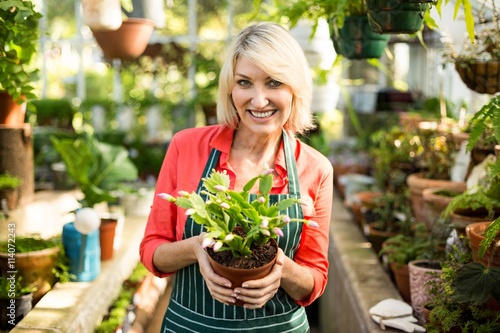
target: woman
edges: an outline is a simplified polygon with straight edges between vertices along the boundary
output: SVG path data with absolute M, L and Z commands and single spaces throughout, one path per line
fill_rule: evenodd
M 284 228 L 285 235 L 279 238 L 279 250 L 277 262 L 269 275 L 261 279 L 248 281 L 238 288 L 231 288 L 230 281 L 216 274 L 211 267 L 206 252 L 202 247 L 202 227 L 186 216 L 184 210 L 165 200 L 155 197 L 140 250 L 141 261 L 155 275 L 165 277 L 176 273 L 170 301 L 163 323 L 163 332 L 309 332 L 309 326 L 304 309 L 323 293 L 327 280 L 328 260 L 327 256 L 329 228 L 333 193 L 333 169 L 327 158 L 294 137 L 314 127 L 310 106 L 312 91 L 310 71 L 300 46 L 284 28 L 272 23 L 259 23 L 242 30 L 233 42 L 220 74 L 217 114 L 220 125 L 186 129 L 175 134 L 170 143 L 157 183 L 156 193 L 164 192 L 177 196 L 179 189 L 190 192 L 199 189 L 200 179 L 208 175 L 213 168 L 219 171 L 226 170 L 230 176 L 232 187 L 240 192 L 247 181 L 261 172 L 264 163 L 274 169 L 274 181 L 272 191 L 273 197 L 300 196 L 304 204 L 288 213 L 318 222 L 318 229 L 299 223 L 291 223 Z M 244 301 L 244 306 L 233 306 L 236 300 Z

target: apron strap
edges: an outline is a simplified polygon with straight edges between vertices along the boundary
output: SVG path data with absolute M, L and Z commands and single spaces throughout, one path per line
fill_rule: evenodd
M 300 199 L 300 190 L 297 167 L 295 160 L 295 154 L 287 134 L 285 130 L 283 130 L 283 138 L 285 154 L 285 160 L 287 171 L 288 182 L 288 186 L 289 194 L 295 198 Z

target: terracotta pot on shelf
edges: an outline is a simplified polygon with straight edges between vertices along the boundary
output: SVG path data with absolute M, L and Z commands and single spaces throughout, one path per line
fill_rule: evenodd
M 494 243 L 500 241 L 500 235 L 497 235 L 493 243 L 486 252 L 483 258 L 479 258 L 478 253 L 481 241 L 485 240 L 484 234 L 485 230 L 492 222 L 478 222 L 470 224 L 466 228 L 466 234 L 469 239 L 474 261 L 481 263 L 487 267 L 491 266 L 500 267 L 500 247 Z
M 411 302 L 411 293 L 409 275 L 409 268 L 407 264 L 399 266 L 396 262 L 390 262 L 390 268 L 393 274 L 396 285 L 398 290 L 404 301 L 410 304 Z
M 484 209 L 479 209 L 475 210 L 469 209 L 464 209 L 462 210 L 457 210 L 451 213 L 450 217 L 450 221 L 456 231 L 460 235 L 466 236 L 466 228 L 471 224 L 479 222 L 490 222 L 494 220 L 500 216 L 500 212 L 498 212 L 492 217 L 488 217 L 488 212 Z
M 428 230 L 432 230 L 433 224 L 434 221 L 439 218 L 441 214 L 446 208 L 453 198 L 453 196 L 443 194 L 443 192 L 447 192 L 451 194 L 457 195 L 463 193 L 466 189 L 466 183 L 455 183 L 440 187 L 427 188 L 422 191 L 422 198 L 424 202 L 425 208 L 428 214 L 426 218 L 423 222 L 425 223 Z
M 99 228 L 99 232 L 101 251 L 101 260 L 108 260 L 112 258 L 114 253 L 114 247 L 115 233 L 118 222 L 118 220 L 114 218 L 101 218 L 101 224 Z
M 377 255 L 381 251 L 382 245 L 388 238 L 399 234 L 399 231 L 389 231 L 381 230 L 376 227 L 377 222 L 369 222 L 365 227 L 365 235 L 372 245 L 374 251 Z
M 412 211 L 415 218 L 417 222 L 421 222 L 427 224 L 425 225 L 430 225 L 429 220 L 429 210 L 424 201 L 423 196 L 423 191 L 428 188 L 444 187 L 455 186 L 459 187 L 466 184 L 462 182 L 455 182 L 450 180 L 428 179 L 423 177 L 423 173 L 415 173 L 409 175 L 406 180 L 410 192 L 410 196 L 412 207 Z
M 360 229 L 363 229 L 364 224 L 363 210 L 368 209 L 373 209 L 374 205 L 373 200 L 382 194 L 380 191 L 361 191 L 354 194 L 351 201 L 348 205 L 350 209 L 354 219 Z
M 208 257 L 213 269 L 217 274 L 226 278 L 230 280 L 232 285 L 233 289 L 241 286 L 243 282 L 256 279 L 262 278 L 266 276 L 270 273 L 273 266 L 276 261 L 277 255 L 274 258 L 273 260 L 266 264 L 262 266 L 254 268 L 248 269 L 244 269 L 229 267 L 223 265 L 214 260 L 209 253 Z M 276 250 L 276 254 L 277 254 L 278 246 L 275 239 L 270 239 L 271 244 Z M 234 305 L 238 306 L 242 306 L 244 302 L 237 300 Z
M 25 121 L 26 103 L 19 104 L 15 101 L 12 98 L 8 93 L 4 91 L 0 91 L 0 125 L 13 126 L 17 126 L 22 125 Z
M 111 59 L 115 59 L 128 60 L 137 58 L 145 51 L 155 27 L 154 23 L 152 20 L 140 18 L 128 18 L 122 22 L 122 25 L 116 30 L 92 30 L 94 37 L 101 48 L 106 58 Z
M 22 277 L 22 285 L 30 288 L 34 288 L 33 297 L 33 304 L 35 304 L 50 290 L 57 280 L 56 276 L 54 275 L 53 270 L 55 268 L 60 251 L 59 247 L 46 248 L 42 250 L 20 253 L 16 253 L 15 260 L 17 275 Z M 0 267 L 2 272 L 6 272 L 10 270 L 9 265 L 9 253 L 0 253 Z

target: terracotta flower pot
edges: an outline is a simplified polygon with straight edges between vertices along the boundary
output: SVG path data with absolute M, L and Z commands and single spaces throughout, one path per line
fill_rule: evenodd
M 389 231 L 381 230 L 377 229 L 377 222 L 372 222 L 365 226 L 365 234 L 372 245 L 375 252 L 377 255 L 381 251 L 382 245 L 389 237 L 397 235 L 400 231 Z
M 229 267 L 223 265 L 214 260 L 209 253 L 208 257 L 211 263 L 212 267 L 217 274 L 226 278 L 230 280 L 233 288 L 241 286 L 243 282 L 256 279 L 262 278 L 266 276 L 270 273 L 272 268 L 276 261 L 277 255 L 275 255 L 274 259 L 268 263 L 262 266 L 254 268 L 249 269 L 245 269 Z M 277 254 L 278 247 L 277 242 L 273 239 L 269 239 L 275 249 Z M 241 306 L 245 303 L 237 300 L 235 305 Z
M 409 278 L 409 269 L 407 265 L 398 266 L 398 263 L 392 262 L 389 264 L 394 276 L 395 282 L 400 294 L 405 302 L 410 303 L 411 301 L 411 294 Z
M 422 222 L 424 222 L 428 230 L 432 230 L 433 223 L 441 214 L 446 208 L 453 198 L 454 197 L 442 194 L 440 193 L 445 192 L 457 195 L 463 193 L 466 189 L 466 183 L 454 183 L 442 187 L 432 188 L 427 188 L 422 191 L 422 198 L 424 202 L 424 206 L 428 213 L 426 220 Z
M 122 25 L 116 30 L 107 31 L 103 30 L 92 30 L 92 31 L 97 42 L 103 51 L 105 57 L 111 59 L 120 59 L 124 60 L 137 58 L 143 53 L 155 28 L 153 20 L 138 18 L 129 18 L 123 21 Z
M 444 187 L 451 186 L 459 186 L 463 185 L 463 182 L 454 182 L 450 180 L 427 179 L 423 177 L 423 173 L 415 173 L 409 175 L 406 180 L 410 193 L 410 197 L 411 201 L 413 214 L 417 222 L 422 222 L 429 226 L 429 209 L 427 208 L 423 198 L 423 191 L 428 188 Z
M 114 253 L 114 247 L 115 231 L 118 223 L 118 219 L 106 218 L 101 218 L 101 224 L 99 228 L 99 232 L 101 251 L 101 260 L 108 260 L 112 258 Z
M 466 228 L 471 224 L 479 222 L 490 222 L 494 220 L 499 216 L 498 211 L 493 218 L 489 218 L 487 213 L 485 209 L 479 209 L 475 210 L 469 209 L 461 210 L 452 212 L 450 216 L 450 221 L 459 235 L 466 236 Z
M 52 270 L 55 267 L 60 251 L 59 247 L 54 247 L 41 250 L 22 253 L 16 253 L 15 258 L 16 259 L 15 263 L 18 276 L 22 276 L 22 285 L 30 288 L 34 288 L 35 292 L 33 294 L 33 303 L 36 304 L 52 287 L 55 283 L 57 279 Z M 2 272 L 6 272 L 10 270 L 9 263 L 9 253 L 0 253 L 0 267 Z
M 26 103 L 21 104 L 17 104 L 8 93 L 4 91 L 0 91 L 0 125 L 14 126 L 18 126 L 23 124 L 25 120 L 26 107 Z
M 486 252 L 482 259 L 479 258 L 478 253 L 481 241 L 486 238 L 483 236 L 486 229 L 491 222 L 477 222 L 471 224 L 466 227 L 466 234 L 469 239 L 474 261 L 479 262 L 483 264 L 487 267 L 491 265 L 491 266 L 500 267 L 500 247 L 494 244 L 492 244 Z M 494 241 L 500 241 L 500 235 L 497 235 Z

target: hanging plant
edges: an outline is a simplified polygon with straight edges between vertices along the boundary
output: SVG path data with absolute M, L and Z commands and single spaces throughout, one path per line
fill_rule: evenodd
M 469 39 L 465 40 L 461 52 L 456 52 L 450 42 L 445 43 L 446 49 L 443 55 L 446 61 L 453 62 L 456 70 L 467 87 L 472 90 L 482 94 L 494 94 L 500 91 L 500 25 L 497 19 L 496 3 L 492 0 L 493 18 L 493 25 L 487 25 L 481 10 L 480 17 L 483 28 L 474 34 L 474 42 Z

